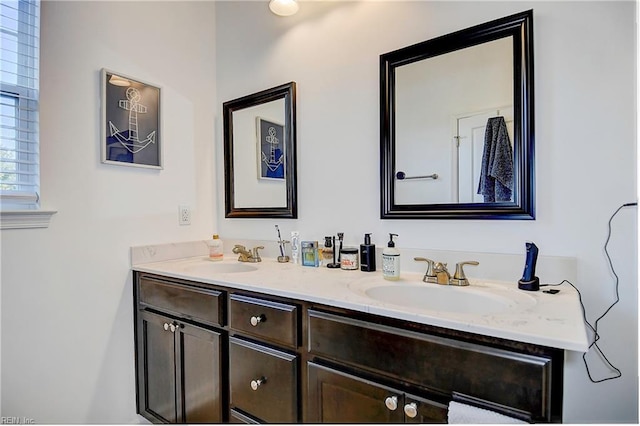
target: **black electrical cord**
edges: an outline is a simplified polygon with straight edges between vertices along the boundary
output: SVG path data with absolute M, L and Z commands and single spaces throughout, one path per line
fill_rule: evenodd
M 578 293 L 580 303 L 582 310 L 584 322 L 586 323 L 594 334 L 592 343 L 589 345 L 588 350 L 594 348 L 602 357 L 608 366 L 615 371 L 615 375 L 597 380 L 593 380 L 586 358 L 587 352 L 583 353 L 583 360 L 587 374 L 591 382 L 598 383 L 619 378 L 622 376 L 622 372 L 610 362 L 597 343 L 600 338 L 598 331 L 598 324 L 600 320 L 604 318 L 619 301 L 619 278 L 615 270 L 610 256 L 607 247 L 611 237 L 611 225 L 612 221 L 619 211 L 626 207 L 637 206 L 637 202 L 622 204 L 613 214 L 608 221 L 608 233 L 604 248 L 605 253 L 610 267 L 615 279 L 615 287 L 616 299 L 605 311 L 602 315 L 596 319 L 593 326 L 588 321 L 584 304 L 582 300 L 582 296 L 577 287 L 568 280 L 564 280 L 560 283 L 556 284 L 544 284 L 540 286 L 558 286 L 566 282 L 574 288 Z

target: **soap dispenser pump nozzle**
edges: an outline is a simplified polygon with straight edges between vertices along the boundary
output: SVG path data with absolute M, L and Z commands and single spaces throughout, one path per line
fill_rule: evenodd
M 396 236 L 397 238 L 398 234 L 390 233 L 389 232 L 390 239 L 388 243 L 388 247 L 395 247 L 395 242 L 393 241 L 393 237 Z

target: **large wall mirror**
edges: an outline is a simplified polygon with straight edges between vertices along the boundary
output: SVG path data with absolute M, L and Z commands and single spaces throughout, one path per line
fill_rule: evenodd
M 380 55 L 381 108 L 381 219 L 535 219 L 534 149 L 533 14 L 530 10 Z
M 294 81 L 286 84 L 223 103 L 224 139 L 225 198 L 225 218 L 297 218 L 296 151 L 296 85 Z

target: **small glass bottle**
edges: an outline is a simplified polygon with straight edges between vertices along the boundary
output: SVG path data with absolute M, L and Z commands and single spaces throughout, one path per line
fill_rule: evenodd
M 208 241 L 209 251 L 209 259 L 213 261 L 219 261 L 223 260 L 223 243 L 218 234 L 213 234 L 212 239 Z
M 328 237 L 324 236 L 325 240 L 324 244 L 320 248 L 320 256 L 321 266 L 327 266 L 333 262 L 333 249 L 332 240 L 330 236 Z

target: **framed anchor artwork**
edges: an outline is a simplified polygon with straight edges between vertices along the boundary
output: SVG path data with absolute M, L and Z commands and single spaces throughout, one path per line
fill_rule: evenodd
M 151 84 L 122 75 L 103 68 L 102 73 L 102 163 L 160 169 L 162 168 L 161 111 L 161 89 Z

